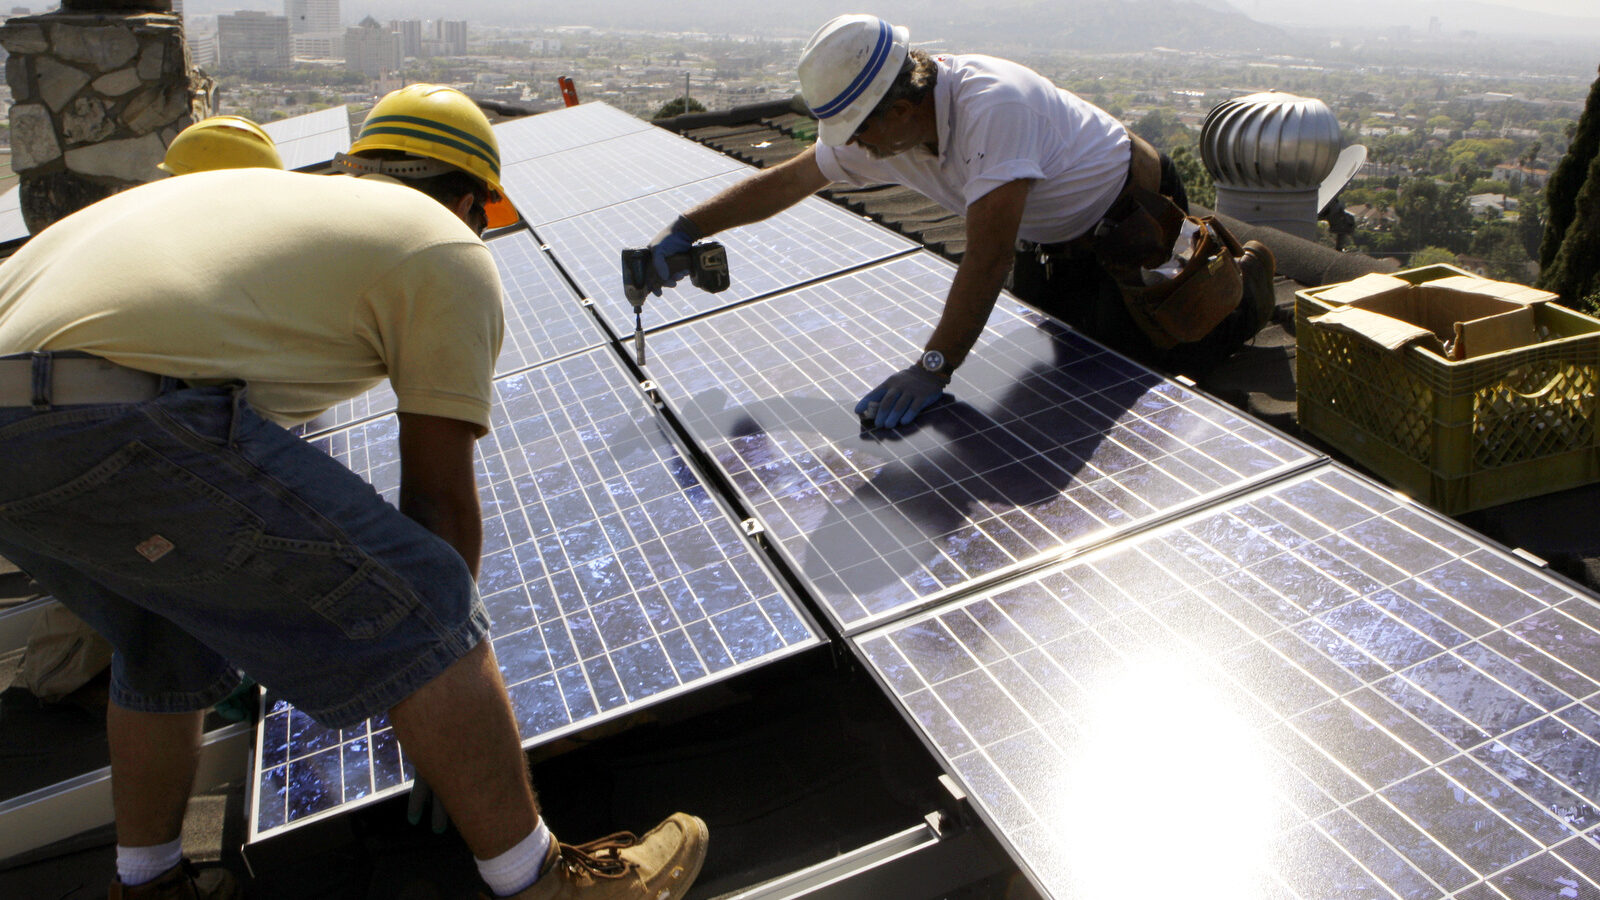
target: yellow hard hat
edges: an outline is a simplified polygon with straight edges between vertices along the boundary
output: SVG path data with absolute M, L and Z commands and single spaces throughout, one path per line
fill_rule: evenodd
M 187 127 L 173 139 L 159 168 L 176 176 L 206 170 L 258 167 L 283 169 L 284 165 L 272 138 L 255 122 L 240 116 L 225 115 L 206 118 Z
M 476 177 L 485 184 L 491 197 L 485 207 L 489 228 L 515 224 L 519 216 L 504 195 L 500 183 L 500 158 L 497 139 L 485 115 L 468 96 L 452 88 L 434 84 L 416 83 L 387 94 L 371 109 L 349 151 L 349 157 L 358 157 L 363 151 L 390 150 L 439 161 Z M 383 168 L 399 175 L 399 170 L 391 166 Z

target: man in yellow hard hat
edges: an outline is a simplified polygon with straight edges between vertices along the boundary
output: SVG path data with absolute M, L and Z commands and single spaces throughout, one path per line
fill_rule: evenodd
M 232 879 L 197 876 L 181 856 L 180 827 L 197 765 L 201 712 L 233 690 L 241 669 L 326 726 L 345 727 L 386 712 L 410 762 L 443 802 L 494 895 L 524 898 L 678 898 L 699 873 L 707 842 L 704 822 L 680 812 L 639 838 L 626 835 L 575 847 L 557 843 L 540 817 L 475 583 L 483 535 L 475 475 L 475 441 L 487 431 L 502 321 L 500 279 L 480 232 L 516 216 L 500 191 L 498 147 L 489 123 L 468 97 L 437 85 L 413 85 L 379 100 L 340 166 L 362 177 L 325 177 L 254 168 L 197 172 L 131 188 L 59 221 L 0 266 L 0 549 L 116 646 L 107 723 L 119 849 L 111 898 L 234 897 Z M 361 478 L 285 429 L 386 379 L 398 397 L 399 509 L 389 505 Z
M 281 170 L 285 167 L 274 141 L 261 126 L 245 117 L 221 114 L 203 119 L 187 127 L 174 138 L 158 168 L 175 175 L 220 169 L 260 167 Z

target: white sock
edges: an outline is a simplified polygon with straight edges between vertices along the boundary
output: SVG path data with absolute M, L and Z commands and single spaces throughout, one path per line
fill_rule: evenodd
M 154 846 L 132 847 L 117 845 L 116 867 L 119 880 L 126 886 L 135 886 L 149 882 L 180 863 L 182 856 L 181 838 L 168 843 Z
M 538 825 L 528 836 L 508 851 L 490 860 L 474 859 L 481 877 L 497 897 L 508 897 L 527 888 L 537 881 L 547 858 L 548 850 L 552 837 L 542 817 Z

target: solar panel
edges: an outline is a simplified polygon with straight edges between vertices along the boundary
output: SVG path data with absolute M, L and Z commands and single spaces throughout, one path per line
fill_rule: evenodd
M 1148 897 L 1502 897 L 1588 897 L 1600 890 L 1595 828 L 1600 822 L 1600 609 L 1586 597 L 1454 525 L 1330 464 L 1063 564 L 856 637 L 858 651 L 1034 880 L 1051 897 L 1125 896 L 1131 878 Z
M 522 230 L 487 241 L 502 281 L 505 329 L 501 352 L 496 363 L 496 375 L 502 375 L 606 343 L 606 338 L 590 311 L 582 305 L 529 232 Z M 323 433 L 395 410 L 397 400 L 387 381 L 366 394 L 337 405 L 302 427 L 305 434 Z
M 917 253 L 663 331 L 652 338 L 649 373 L 689 431 L 728 477 L 807 586 L 843 630 L 854 631 L 1071 547 L 1081 547 L 1314 460 L 1310 452 L 1213 401 L 1145 369 L 1012 302 L 999 303 L 973 353 L 956 375 L 950 398 L 923 414 L 912 427 L 886 431 L 863 429 L 852 411 L 858 399 L 882 379 L 915 360 L 941 309 L 954 267 L 928 253 Z
M 601 102 L 590 102 L 574 107 L 559 109 L 496 124 L 494 128 L 503 167 L 537 157 L 585 146 L 615 137 L 655 128 L 652 124 Z
M 480 443 L 479 487 L 485 514 L 484 556 L 478 585 L 494 624 L 494 642 L 526 746 L 540 744 L 773 661 L 819 643 L 811 625 L 781 590 L 739 527 L 696 476 L 657 415 L 608 350 L 598 349 L 499 379 L 492 432 Z M 383 717 L 341 732 L 324 728 L 270 695 L 260 731 L 251 824 L 252 842 L 395 792 L 407 782 L 402 756 Z M 395 419 L 388 417 L 320 438 L 317 443 L 388 494 L 399 482 Z
M 323 110 L 262 124 L 262 128 L 273 138 L 287 170 L 293 170 L 324 165 L 332 161 L 337 154 L 348 150 L 351 144 L 351 124 L 348 108 L 343 104 Z
M 23 218 L 20 203 L 20 187 L 14 186 L 0 195 L 0 242 L 7 242 L 29 236 L 30 232 Z
M 645 314 L 646 327 L 651 329 L 917 248 L 914 243 L 820 198 L 809 198 L 798 205 L 764 221 L 718 234 L 715 238 L 727 248 L 733 285 L 714 295 L 693 287 L 686 278 L 680 287 L 666 289 L 661 297 L 648 297 Z M 618 256 L 622 247 L 643 247 L 678 215 L 748 175 L 732 172 L 538 227 L 539 235 L 584 294 L 596 301 L 597 309 L 616 334 L 630 334 L 634 328 L 634 310 L 622 291 Z
M 523 218 L 534 226 L 700 180 L 728 171 L 749 170 L 744 164 L 664 130 L 653 128 L 577 148 L 530 159 L 502 168 L 502 185 Z

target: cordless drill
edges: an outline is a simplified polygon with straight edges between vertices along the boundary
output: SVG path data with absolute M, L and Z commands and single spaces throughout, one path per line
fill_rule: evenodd
M 651 250 L 647 248 L 635 249 L 626 248 L 621 251 L 621 267 L 625 295 L 634 308 L 636 316 L 635 349 L 638 365 L 645 365 L 644 333 L 642 327 L 642 310 L 646 297 L 662 285 L 653 263 Z M 688 252 L 667 257 L 669 270 L 676 272 L 687 270 L 694 286 L 711 293 L 721 292 L 729 287 L 731 283 L 726 251 L 722 244 L 712 241 L 705 241 L 693 245 Z

